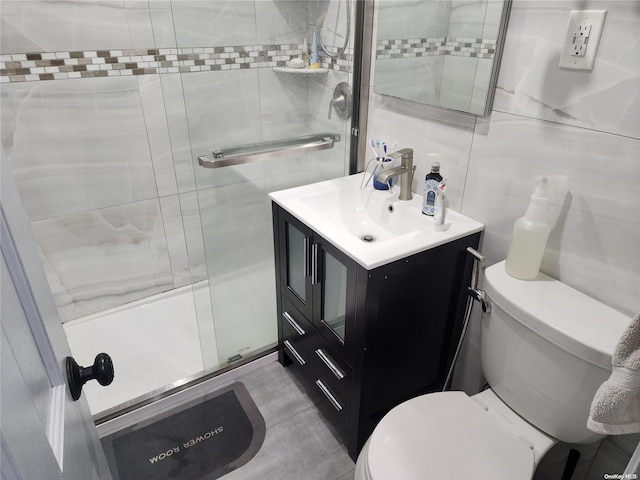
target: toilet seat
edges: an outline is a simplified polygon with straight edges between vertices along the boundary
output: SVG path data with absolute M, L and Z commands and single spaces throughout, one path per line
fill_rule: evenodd
M 420 480 L 448 478 L 480 478 L 484 480 L 531 479 L 534 469 L 534 452 L 499 420 L 495 418 L 463 392 L 443 392 L 423 395 L 407 401 L 391 410 L 379 423 L 366 445 L 365 471 L 370 480 Z

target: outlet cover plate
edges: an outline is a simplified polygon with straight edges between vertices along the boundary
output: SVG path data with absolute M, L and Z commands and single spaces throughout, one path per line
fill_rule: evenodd
M 571 10 L 570 17 L 565 42 L 562 49 L 559 65 L 562 68 L 578 70 L 586 70 L 591 71 L 594 65 L 600 39 L 603 29 L 607 11 L 605 10 Z

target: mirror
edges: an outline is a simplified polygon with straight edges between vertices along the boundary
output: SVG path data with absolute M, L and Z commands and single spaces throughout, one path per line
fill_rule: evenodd
M 377 5 L 377 32 L 375 62 L 374 92 L 430 105 L 480 115 L 488 115 L 491 110 L 501 51 L 507 23 L 511 0 L 378 0 Z

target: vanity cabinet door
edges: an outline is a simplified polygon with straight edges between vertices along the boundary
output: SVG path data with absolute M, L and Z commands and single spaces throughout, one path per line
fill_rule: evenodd
M 352 365 L 355 330 L 355 305 L 356 277 L 358 264 L 292 215 L 276 206 L 278 235 L 278 266 L 280 289 L 283 298 L 289 302 L 311 323 L 348 365 Z
M 353 350 L 353 343 L 355 332 L 355 301 L 357 264 L 342 252 L 317 235 L 312 246 L 312 261 L 314 265 L 312 277 L 314 300 L 312 321 L 321 334 L 327 341 L 343 358 L 348 364 L 352 366 Z
M 312 275 L 311 254 L 313 242 L 313 231 L 289 214 L 280 209 L 279 214 L 280 220 L 278 224 L 280 243 L 280 256 L 281 260 L 279 268 L 282 294 L 304 315 L 310 320 L 313 313 L 313 302 Z

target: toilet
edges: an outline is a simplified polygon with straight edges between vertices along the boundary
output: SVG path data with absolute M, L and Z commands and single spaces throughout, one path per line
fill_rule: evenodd
M 447 478 L 469 478 L 505 480 L 531 479 L 540 460 L 557 441 L 572 443 L 590 443 L 603 437 L 586 429 L 591 402 L 598 387 L 611 376 L 611 354 L 631 319 L 541 272 L 534 280 L 523 281 L 508 276 L 501 261 L 485 270 L 484 287 L 491 306 L 490 313 L 483 314 L 480 347 L 483 373 L 490 387 L 471 398 L 462 392 L 451 391 L 421 395 L 396 406 L 381 420 L 363 447 L 357 459 L 355 480 L 423 480 Z

